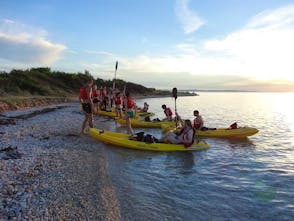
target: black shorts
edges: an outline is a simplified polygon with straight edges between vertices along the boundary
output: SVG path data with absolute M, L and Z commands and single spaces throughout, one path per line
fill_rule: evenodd
M 100 102 L 98 98 L 94 98 L 93 101 L 93 103 L 97 103 Z
M 82 107 L 83 111 L 87 113 L 87 114 L 91 114 L 92 112 L 90 103 L 82 103 Z

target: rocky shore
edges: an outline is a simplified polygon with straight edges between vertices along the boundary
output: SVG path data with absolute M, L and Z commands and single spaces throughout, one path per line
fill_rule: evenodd
M 83 115 L 79 109 L 79 103 L 69 103 L 20 111 L 3 112 L 0 117 L 0 220 L 121 220 L 120 207 L 107 172 L 107 156 L 104 150 L 104 145 L 94 140 L 89 135 L 79 136 L 80 128 Z M 94 122 L 107 129 L 109 123 L 105 119 L 96 118 Z
M 20 110 L 35 107 L 45 106 L 50 105 L 62 103 L 71 102 L 77 101 L 77 98 L 65 97 L 5 97 L 0 99 L 0 113 L 5 111 Z

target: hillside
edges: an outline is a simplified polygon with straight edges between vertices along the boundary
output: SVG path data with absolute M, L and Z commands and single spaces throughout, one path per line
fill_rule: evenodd
M 9 73 L 3 72 L 0 73 L 0 93 L 1 97 L 6 96 L 46 96 L 65 97 L 69 97 L 78 96 L 79 88 L 87 82 L 91 78 L 93 78 L 89 72 L 85 70 L 85 73 L 68 73 L 57 71 L 51 71 L 50 68 L 33 68 L 26 70 L 13 70 Z M 117 79 L 116 82 L 117 88 L 122 89 L 126 85 L 127 89 L 133 94 L 149 95 L 160 94 L 166 94 L 170 92 L 156 90 L 153 88 L 147 88 L 141 85 Z M 106 86 L 107 88 L 112 87 L 113 81 L 96 78 L 94 80 L 98 87 L 102 87 Z
M 5 72 L 0 72 L 0 111 L 13 110 L 36 106 L 65 102 L 73 100 L 77 101 L 80 87 L 85 84 L 91 77 L 99 88 L 104 87 L 111 88 L 113 84 L 113 80 L 106 80 L 98 78 L 93 78 L 89 72 L 85 70 L 85 73 L 68 73 L 57 71 L 53 71 L 49 68 L 33 68 L 25 70 L 13 70 L 9 73 Z M 125 85 L 127 89 L 132 95 L 149 96 L 171 96 L 171 92 L 167 91 L 157 90 L 153 88 L 148 88 L 138 84 L 117 79 L 116 81 L 116 85 L 121 91 Z

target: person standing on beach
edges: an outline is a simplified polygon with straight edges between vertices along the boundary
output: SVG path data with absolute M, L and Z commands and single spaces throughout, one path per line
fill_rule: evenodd
M 125 106 L 126 123 L 128 130 L 128 134 L 132 135 L 134 134 L 133 130 L 131 126 L 131 118 L 134 118 L 136 113 L 135 114 L 135 109 L 136 107 L 134 99 L 131 97 L 129 92 L 127 91 L 125 94 L 124 104 Z
M 93 79 L 92 81 L 92 79 L 88 81 L 87 84 L 80 88 L 79 102 L 80 101 L 82 105 L 82 108 L 85 114 L 85 118 L 82 124 L 82 129 L 81 134 L 86 134 L 85 129 L 87 122 L 89 123 L 89 127 L 92 128 L 93 128 L 93 117 L 92 113 L 93 109 L 93 102 L 91 98 L 92 94 Z
M 100 104 L 99 106 L 100 99 L 99 101 L 100 97 L 100 90 L 97 89 L 97 85 L 93 85 L 92 90 L 92 98 L 93 104 L 93 108 L 92 112 L 97 114 Z
M 116 117 L 122 118 L 122 109 L 121 107 L 122 101 L 119 90 L 118 92 L 116 92 L 114 100 L 115 104 L 115 107 Z

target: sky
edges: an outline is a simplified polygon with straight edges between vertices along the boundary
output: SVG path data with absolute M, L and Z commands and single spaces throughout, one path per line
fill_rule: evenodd
M 160 89 L 169 89 L 175 87 L 179 89 L 218 90 L 282 91 L 294 91 L 294 0 L 148 0 L 0 0 L 0 71 L 9 71 L 13 69 L 26 69 L 34 67 L 49 67 L 53 70 L 69 72 L 83 72 L 87 70 L 95 77 L 106 79 L 113 79 L 115 72 L 115 62 L 118 61 L 117 78 Z

